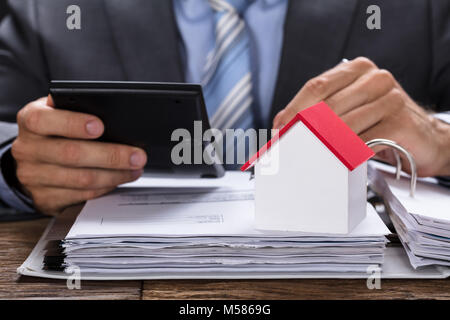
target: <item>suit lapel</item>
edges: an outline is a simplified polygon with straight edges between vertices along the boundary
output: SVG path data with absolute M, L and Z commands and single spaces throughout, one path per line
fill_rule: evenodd
M 315 76 L 339 63 L 343 56 L 348 35 L 354 16 L 357 0 L 290 0 L 285 23 L 283 45 L 280 65 L 271 113 L 271 121 L 278 111 L 285 107 L 307 80 Z
M 184 77 L 182 70 L 179 49 L 179 37 L 171 1 L 167 0 L 107 0 L 104 1 L 107 15 L 111 26 L 116 47 L 125 71 L 126 80 L 137 81 L 163 81 L 182 82 Z

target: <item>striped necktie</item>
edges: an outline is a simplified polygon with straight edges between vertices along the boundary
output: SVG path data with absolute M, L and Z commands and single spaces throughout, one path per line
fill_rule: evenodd
M 242 14 L 249 4 L 249 0 L 208 0 L 215 13 L 215 31 L 216 39 L 215 48 L 208 54 L 204 70 L 204 76 L 202 81 L 205 99 L 212 128 L 223 130 L 240 128 L 245 130 L 254 127 L 254 118 L 251 106 L 253 102 L 252 81 L 250 58 L 250 44 L 248 32 Z

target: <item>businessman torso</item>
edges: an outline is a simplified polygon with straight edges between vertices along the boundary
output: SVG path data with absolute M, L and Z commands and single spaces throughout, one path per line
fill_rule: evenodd
M 0 120 L 14 121 L 16 112 L 28 102 L 48 93 L 48 80 L 58 79 L 83 80 L 180 81 L 185 79 L 182 57 L 180 53 L 180 36 L 175 20 L 172 1 L 152 0 L 118 0 L 94 1 L 90 0 L 28 1 L 11 1 L 12 18 L 7 19 L 2 29 L 3 42 L 0 49 L 0 77 L 1 99 Z M 272 115 L 285 106 L 306 81 L 338 63 L 344 57 L 349 59 L 359 56 L 365 56 L 371 59 L 380 67 L 390 70 L 408 93 L 421 104 L 443 109 L 450 107 L 450 29 L 448 20 L 450 4 L 444 0 L 431 1 L 415 0 L 403 1 L 313 0 L 290 0 L 284 27 L 283 44 L 272 105 Z M 81 30 L 71 30 L 66 27 L 67 7 L 75 3 L 82 9 Z M 372 3 L 381 7 L 381 29 L 368 30 L 366 23 L 368 16 L 366 9 Z

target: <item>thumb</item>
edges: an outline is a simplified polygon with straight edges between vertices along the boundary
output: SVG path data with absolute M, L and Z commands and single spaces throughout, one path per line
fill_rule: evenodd
M 50 94 L 47 96 L 47 106 L 54 107 L 55 107 L 54 101 L 53 100 Z

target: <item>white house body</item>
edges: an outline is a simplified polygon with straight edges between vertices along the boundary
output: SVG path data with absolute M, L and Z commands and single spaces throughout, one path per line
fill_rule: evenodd
M 366 206 L 367 160 L 374 154 L 333 112 L 323 103 L 310 108 L 317 108 L 318 113 L 311 113 L 312 109 L 292 120 L 285 130 L 280 132 L 280 137 L 270 145 L 253 160 L 255 167 L 255 225 L 257 229 L 269 230 L 345 234 L 349 232 L 366 217 Z M 325 126 L 332 126 L 323 131 L 324 125 L 320 121 L 326 121 Z M 322 120 L 314 121 L 319 115 Z

